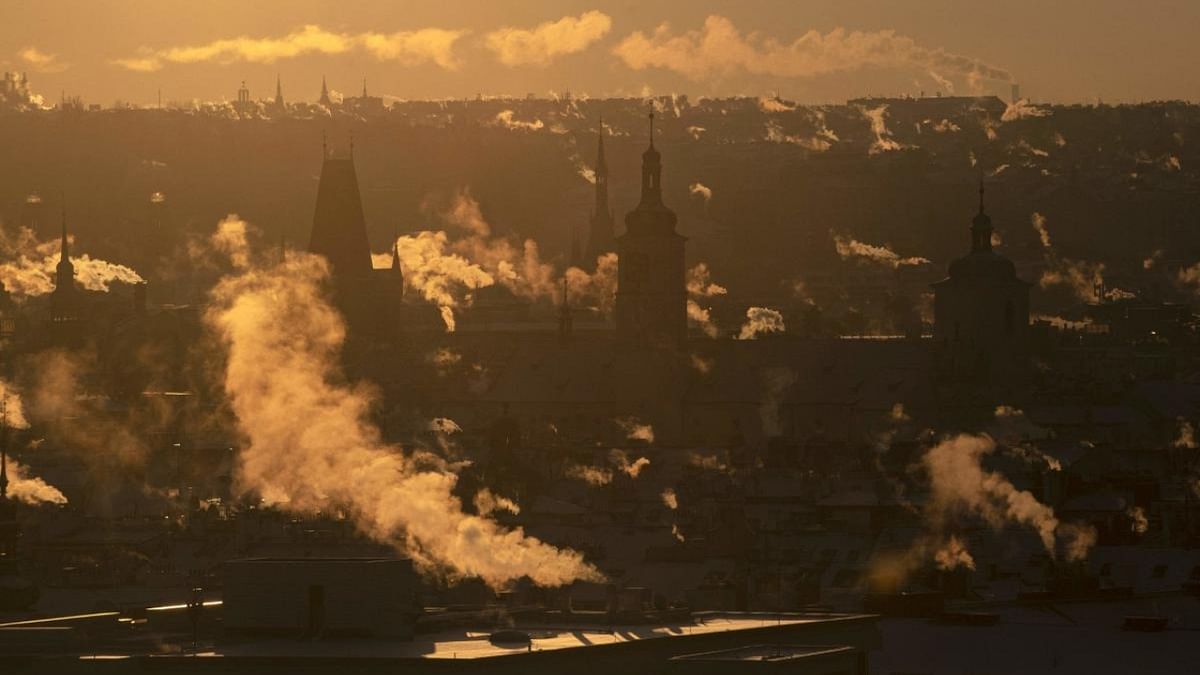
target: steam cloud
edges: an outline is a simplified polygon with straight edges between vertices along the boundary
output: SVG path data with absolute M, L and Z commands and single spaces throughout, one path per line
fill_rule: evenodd
M 17 462 L 10 454 L 6 459 L 5 467 L 9 481 L 8 493 L 11 498 L 29 504 L 51 503 L 56 504 L 64 504 L 68 501 L 63 493 L 40 478 L 29 475 L 28 468 Z M 22 429 L 29 427 L 20 395 L 7 381 L 0 379 L 0 400 L 4 401 L 5 423 L 9 428 Z
M 686 289 L 689 297 L 686 302 L 686 311 L 688 319 L 701 328 L 708 337 L 715 338 L 719 333 L 718 328 L 712 320 L 710 309 L 699 304 L 701 300 L 727 294 L 726 288 L 711 281 L 711 274 L 706 263 L 701 262 L 688 270 L 686 274 Z
M 367 420 L 374 394 L 365 386 L 339 383 L 337 368 L 339 351 L 345 336 L 344 322 L 322 294 L 321 285 L 329 273 L 323 258 L 296 252 L 272 266 L 245 265 L 220 280 L 212 292 L 212 303 L 205 318 L 227 351 L 224 386 L 245 443 L 237 469 L 237 487 L 294 512 L 313 513 L 344 507 L 366 535 L 401 548 L 426 570 L 458 575 L 475 575 L 497 588 L 527 575 L 539 585 L 558 586 L 578 579 L 599 580 L 600 574 L 575 551 L 559 550 L 525 534 L 521 529 L 507 530 L 490 519 L 465 513 L 452 491 L 458 477 L 436 456 L 406 452 L 383 443 L 378 429 Z
M 1044 251 L 1046 266 L 1039 280 L 1039 286 L 1044 289 L 1053 286 L 1067 286 L 1077 298 L 1085 302 L 1094 298 L 1098 288 L 1103 288 L 1105 264 L 1069 259 L 1059 255 L 1052 245 L 1046 219 L 1042 214 L 1035 212 L 1031 216 L 1031 224 L 1038 235 Z M 1122 294 L 1127 292 L 1120 289 L 1113 289 L 1113 293 Z
M 939 72 L 959 76 L 976 88 L 984 80 L 1011 81 L 1009 72 L 976 59 L 921 45 L 912 39 L 889 30 L 866 32 L 836 28 L 824 34 L 813 29 L 788 43 L 751 34 L 743 35 L 729 18 L 710 14 L 701 29 L 674 34 L 668 24 L 660 24 L 650 36 L 638 30 L 614 47 L 614 52 L 629 67 L 638 70 L 653 67 L 668 69 L 695 80 L 711 79 L 740 71 L 756 75 L 796 78 L 807 78 L 868 68 L 897 68 Z
M 506 66 L 530 65 L 547 66 L 557 57 L 582 51 L 607 34 L 611 28 L 611 18 L 602 12 L 593 10 L 584 13 L 577 17 L 567 16 L 555 21 L 546 21 L 530 29 L 505 27 L 489 33 L 485 38 L 485 46 L 496 54 L 499 61 Z
M 857 258 L 891 266 L 897 268 L 904 266 L 928 264 L 929 260 L 922 257 L 902 257 L 886 246 L 880 246 L 869 244 L 839 234 L 834 236 L 835 247 L 839 256 L 844 259 Z
M 995 443 L 990 436 L 963 435 L 944 439 L 925 454 L 923 463 L 930 476 L 932 498 L 926 511 L 940 532 L 958 514 L 979 516 L 994 529 L 999 530 L 1010 524 L 1027 525 L 1036 531 L 1046 551 L 1053 557 L 1061 555 L 1070 562 L 1084 558 L 1095 541 L 1096 533 L 1089 527 L 1060 522 L 1052 508 L 1041 503 L 1029 492 L 1019 490 L 1003 475 L 982 468 L 982 458 L 995 450 Z
M 761 307 L 749 307 L 746 313 L 746 321 L 742 326 L 737 339 L 743 340 L 754 339 L 763 334 L 786 331 L 783 316 L 778 310 Z
M 313 54 L 336 55 L 360 49 L 380 60 L 409 65 L 432 63 L 446 70 L 455 70 L 461 65 L 454 51 L 455 44 L 467 31 L 432 28 L 383 34 L 372 32 L 353 34 L 332 32 L 315 25 L 307 25 L 280 37 L 256 37 L 243 36 L 219 39 L 200 45 L 182 46 L 156 50 L 144 47 L 134 56 L 113 60 L 114 64 L 135 72 L 156 72 L 168 64 L 216 63 L 229 64 L 238 62 L 269 63 Z
M 0 263 L 0 283 L 17 299 L 48 294 L 54 290 L 56 281 L 56 270 L 61 250 L 61 240 L 39 241 L 30 228 L 22 227 L 13 236 L 0 230 L 0 256 L 6 260 Z M 87 254 L 69 257 L 75 268 L 76 286 L 85 290 L 108 292 L 114 283 L 137 284 L 144 280 L 135 270 L 123 265 L 92 258 Z

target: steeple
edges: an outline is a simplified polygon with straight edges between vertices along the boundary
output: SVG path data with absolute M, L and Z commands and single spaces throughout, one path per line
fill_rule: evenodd
M 993 229 L 990 217 L 986 214 L 984 204 L 984 183 L 981 175 L 979 182 L 979 211 L 972 221 L 971 232 L 972 252 L 988 252 L 992 250 L 991 240 Z
M 613 218 L 609 205 L 609 173 L 606 159 L 604 141 L 604 124 L 601 116 L 599 120 L 597 155 L 595 170 L 595 202 L 591 218 L 587 244 L 586 259 L 582 262 L 588 267 L 594 266 L 598 257 L 615 249 L 615 242 L 613 228 Z M 575 233 L 573 229 L 572 234 L 572 244 L 575 245 Z
M 565 275 L 562 280 L 562 297 L 558 320 L 558 335 L 560 343 L 565 344 L 570 342 L 572 336 L 573 322 L 573 317 L 569 302 L 569 295 L 568 280 Z
M 322 83 L 321 92 L 318 103 L 324 106 L 329 107 L 332 103 L 331 99 L 330 99 L 325 76 L 323 74 L 322 79 Z
M 643 156 L 641 198 L 641 204 L 651 206 L 662 204 L 660 180 L 661 180 L 661 156 L 654 146 L 654 112 L 648 114 L 649 122 L 649 145 Z
M 280 77 L 277 73 L 277 83 L 276 92 L 275 96 L 274 103 L 277 108 L 282 108 L 285 104 L 283 97 Z
M 60 259 L 57 265 L 57 284 L 56 289 L 73 289 L 74 285 L 74 268 L 69 257 L 69 240 L 65 213 L 65 209 L 62 210 L 62 224 L 60 254 Z
M 677 218 L 675 213 L 665 206 L 662 199 L 661 180 L 662 167 L 660 154 L 654 144 L 654 112 L 649 113 L 649 129 L 650 133 L 649 144 L 642 156 L 642 169 L 641 198 L 639 204 L 627 214 L 625 220 L 627 233 L 646 232 L 673 233 Z
M 363 80 L 362 91 L 362 97 L 364 100 L 368 97 L 366 79 L 364 76 Z

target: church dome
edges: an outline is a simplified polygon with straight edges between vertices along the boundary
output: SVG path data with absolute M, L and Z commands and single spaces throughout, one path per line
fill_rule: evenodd
M 949 267 L 949 277 L 953 279 L 959 279 L 1008 281 L 1016 279 L 1015 265 L 1011 260 L 991 250 L 976 250 L 964 256 L 953 261 Z

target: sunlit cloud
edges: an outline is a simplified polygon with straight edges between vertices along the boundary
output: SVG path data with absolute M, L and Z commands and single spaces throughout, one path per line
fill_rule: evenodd
M 854 31 L 837 28 L 823 34 L 813 29 L 787 43 L 753 33 L 743 34 L 726 16 L 710 15 L 701 29 L 675 33 L 667 23 L 660 24 L 650 35 L 637 30 L 614 47 L 614 53 L 632 69 L 661 68 L 673 71 L 694 80 L 705 80 L 740 72 L 781 77 L 806 78 L 873 67 L 918 69 L 959 76 L 975 87 L 983 80 L 1011 81 L 1011 74 L 974 58 L 923 45 L 892 30 Z
M 368 32 L 357 34 L 332 32 L 315 25 L 307 25 L 281 37 L 257 37 L 242 36 L 215 40 L 204 44 L 157 49 L 142 48 L 137 55 L 113 60 L 113 64 L 137 72 L 155 72 L 170 64 L 216 63 L 227 64 L 239 62 L 268 63 L 314 54 L 337 55 L 361 49 L 381 61 L 395 62 L 408 66 L 432 63 L 444 69 L 454 70 L 461 64 L 454 52 L 455 44 L 467 31 L 431 28 L 391 33 Z
M 605 36 L 611 30 L 611 18 L 602 12 L 593 10 L 577 16 L 566 16 L 556 21 L 546 21 L 530 29 L 511 27 L 503 27 L 486 35 L 485 46 L 495 53 L 500 62 L 509 66 L 531 65 L 546 66 L 557 57 L 580 52 Z
M 69 68 L 70 64 L 60 61 L 58 55 L 45 52 L 33 46 L 29 46 L 17 51 L 17 58 L 28 67 L 38 72 L 45 73 L 56 73 L 65 71 Z

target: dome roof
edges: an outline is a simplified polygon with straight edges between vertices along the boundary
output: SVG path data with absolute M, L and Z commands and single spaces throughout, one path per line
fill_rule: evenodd
M 964 256 L 953 261 L 949 267 L 949 278 L 954 279 L 962 279 L 1006 281 L 1016 280 L 1015 265 L 1011 260 L 991 250 L 976 250 Z

